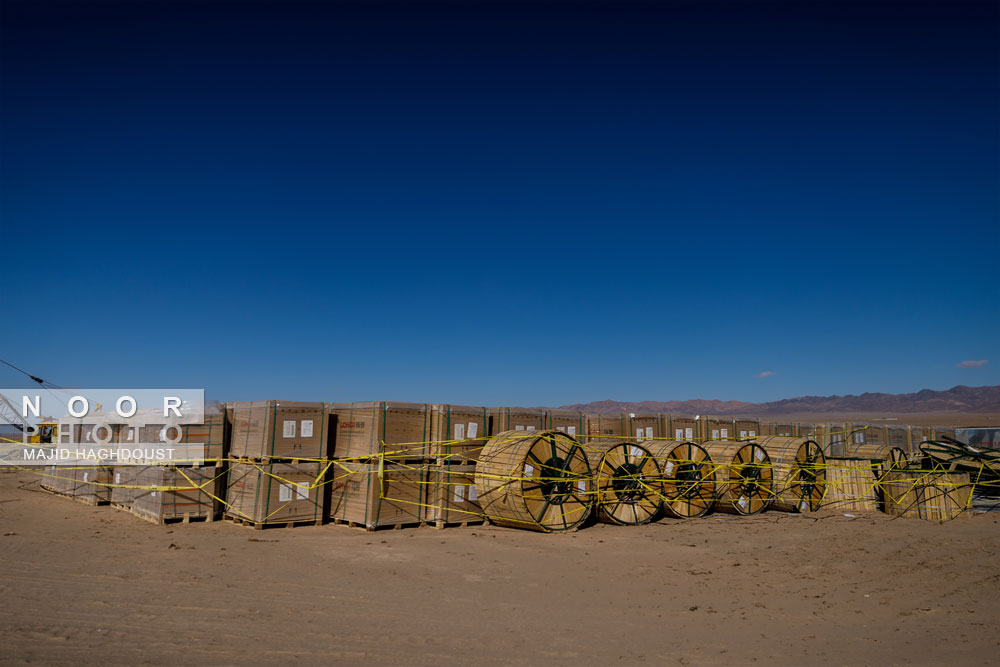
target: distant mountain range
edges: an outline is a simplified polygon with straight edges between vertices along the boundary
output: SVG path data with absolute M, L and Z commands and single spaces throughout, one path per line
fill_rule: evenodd
M 868 393 L 843 396 L 807 396 L 762 403 L 710 400 L 620 402 L 610 400 L 564 406 L 560 409 L 578 410 L 591 413 L 610 414 L 625 412 L 644 413 L 667 413 L 685 415 L 750 415 L 754 416 L 808 414 L 882 413 L 989 413 L 1000 412 L 1000 386 L 971 387 L 960 385 L 944 391 L 923 390 L 915 393 L 901 394 Z

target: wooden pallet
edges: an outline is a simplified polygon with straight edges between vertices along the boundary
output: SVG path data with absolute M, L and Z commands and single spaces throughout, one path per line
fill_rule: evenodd
M 134 516 L 154 525 L 163 525 L 180 523 L 185 524 L 195 522 L 211 523 L 215 521 L 215 517 L 211 515 L 193 515 L 189 513 L 182 516 L 156 518 L 136 511 L 132 509 L 120 506 Z
M 370 532 L 378 530 L 402 530 L 403 528 L 424 527 L 429 524 L 423 521 L 381 525 L 361 523 L 335 518 L 330 521 L 335 525 L 345 525 L 351 528 L 363 530 Z
M 261 530 L 267 528 L 274 528 L 281 527 L 288 528 L 313 525 L 318 526 L 325 524 L 325 519 L 312 519 L 281 522 L 259 522 L 241 517 L 237 517 L 224 514 L 223 519 L 238 525 L 254 528 L 256 530 Z
M 433 527 L 436 529 L 442 529 L 452 527 L 459 527 L 463 528 L 475 525 L 481 525 L 486 522 L 482 518 L 478 519 L 472 519 L 459 522 L 454 522 L 436 521 Z

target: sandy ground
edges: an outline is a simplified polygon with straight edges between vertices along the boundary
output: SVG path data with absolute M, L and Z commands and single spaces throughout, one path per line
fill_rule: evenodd
M 0 585 L 3 635 L 0 657 L 4 663 L 81 664 L 212 664 L 282 662 L 286 664 L 498 664 L 887 665 L 996 664 L 1000 639 L 1000 514 L 991 514 L 942 524 L 857 512 L 854 520 L 831 508 L 807 517 L 773 512 L 750 518 L 715 515 L 688 522 L 665 520 L 643 527 L 592 526 L 572 534 L 548 535 L 488 526 L 367 532 L 336 525 L 257 531 L 224 522 L 156 527 L 111 507 L 92 507 L 40 492 L 28 473 L 0 473 L 0 554 L 7 571 Z

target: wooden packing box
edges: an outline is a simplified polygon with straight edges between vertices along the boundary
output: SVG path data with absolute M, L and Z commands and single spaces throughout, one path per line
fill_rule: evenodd
M 329 516 L 333 520 L 371 529 L 384 526 L 415 525 L 428 520 L 427 506 L 430 495 L 429 464 L 418 464 L 412 465 L 386 462 L 381 468 L 376 464 L 336 461 L 331 468 L 331 496 Z
M 826 462 L 826 484 L 822 506 L 833 505 L 842 510 L 878 510 L 878 486 L 876 482 L 875 464 L 868 460 L 837 458 L 827 457 Z
M 475 465 L 433 465 L 428 468 L 429 496 L 425 516 L 427 521 L 440 525 L 452 523 L 483 523 L 483 518 L 475 484 Z
M 215 518 L 220 508 L 225 486 L 224 469 L 219 466 L 191 467 L 161 466 L 141 466 L 136 469 L 133 483 L 138 487 L 147 487 L 136 489 L 132 502 L 132 511 L 156 523 L 188 517 L 200 517 Z
M 733 422 L 734 437 L 742 441 L 747 440 L 752 440 L 761 435 L 761 426 L 759 420 L 747 419 L 735 419 Z
M 692 417 L 688 417 L 669 415 L 661 415 L 662 429 L 665 433 L 667 437 L 680 442 L 693 442 L 705 440 L 704 434 L 699 432 L 699 421 Z
M 392 460 L 414 460 L 434 457 L 436 453 L 431 443 L 433 412 L 430 404 L 376 401 L 374 402 L 334 403 L 327 404 L 327 409 L 337 417 L 334 456 L 339 459 L 352 459 L 361 460 L 381 454 L 385 442 L 385 458 Z
M 68 495 L 75 486 L 75 471 L 72 466 L 54 465 L 44 466 L 43 475 L 40 484 L 43 488 L 56 493 Z
M 701 421 L 702 423 L 703 437 L 708 440 L 713 441 L 726 440 L 735 439 L 733 421 L 723 418 L 707 417 L 703 417 Z
M 308 462 L 295 464 L 276 463 L 260 464 L 238 463 L 232 464 L 226 476 L 225 516 L 262 525 L 312 521 L 320 524 L 327 515 L 329 504 L 329 485 L 324 483 L 329 464 Z
M 232 421 L 232 432 L 230 453 L 233 458 L 254 459 L 302 459 L 319 460 L 329 458 L 333 441 L 332 417 L 322 403 L 271 401 L 229 403 L 229 414 Z
M 469 462 L 477 459 L 486 441 L 489 422 L 488 409 L 484 407 L 474 407 L 445 404 L 432 405 L 431 432 L 430 438 L 433 442 L 432 455 L 448 462 Z
M 545 430 L 555 430 L 560 431 L 575 438 L 579 438 L 583 436 L 587 433 L 587 417 L 584 413 L 577 411 L 566 411 L 555 410 L 546 412 L 545 420 L 546 420 Z
M 587 419 L 587 443 L 594 446 L 604 443 L 617 443 L 629 437 L 628 429 L 627 416 L 623 414 L 612 415 L 596 414 L 588 414 Z
M 761 427 L 768 435 L 788 437 L 794 436 L 797 432 L 797 425 L 792 423 L 770 423 Z
M 78 498 L 90 503 L 99 503 L 110 502 L 111 490 L 109 485 L 112 479 L 112 466 L 106 466 L 81 464 L 80 466 L 61 466 L 68 478 L 72 475 L 66 495 Z
M 509 430 L 520 431 L 537 431 L 545 430 L 546 424 L 546 411 L 539 409 L 508 407 L 492 408 L 493 421 L 490 436 Z
M 664 437 L 660 420 L 659 415 L 637 414 L 628 414 L 623 417 L 627 421 L 626 432 L 626 438 L 638 443 L 647 440 Z
M 906 450 L 910 455 L 920 453 L 920 445 L 925 441 L 931 439 L 933 430 L 930 427 L 908 426 L 908 446 Z
M 214 465 L 225 459 L 228 454 L 230 427 L 226 413 L 220 410 L 206 411 L 204 422 L 200 424 L 169 425 L 163 424 L 150 424 L 140 427 L 123 426 L 120 430 L 116 442 L 125 445 L 150 444 L 168 444 L 172 441 L 180 445 L 195 444 L 203 444 L 202 462 L 195 462 L 191 464 L 206 465 Z M 174 461 L 174 465 L 183 465 L 182 461 Z
M 885 428 L 886 434 L 886 442 L 888 446 L 902 449 L 905 453 L 910 453 L 909 438 L 908 428 L 904 426 L 890 426 Z
M 126 465 L 121 466 L 114 466 L 112 469 L 112 481 L 110 500 L 112 504 L 131 507 L 136 495 L 136 489 L 131 487 L 136 486 L 137 473 L 142 466 Z

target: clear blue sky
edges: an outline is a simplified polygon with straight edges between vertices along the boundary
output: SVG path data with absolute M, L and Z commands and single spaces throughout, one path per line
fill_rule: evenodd
M 359 3 L 3 2 L 0 179 L 5 325 L 0 331 L 0 356 L 56 384 L 84 387 L 202 387 L 216 399 L 405 400 L 495 405 L 710 398 L 762 401 L 784 397 L 1000 384 L 1000 90 L 997 4 L 990 2 Z M 20 386 L 24 378 L 0 370 L 0 386 Z

